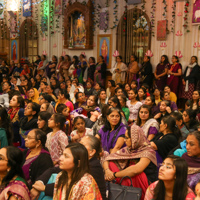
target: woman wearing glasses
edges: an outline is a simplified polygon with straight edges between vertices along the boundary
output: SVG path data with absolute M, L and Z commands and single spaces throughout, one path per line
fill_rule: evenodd
M 22 152 L 17 148 L 12 146 L 8 146 L 1 149 L 0 150 L 0 175 L 1 179 L 0 184 L 0 199 L 3 200 L 8 200 L 6 199 L 13 200 L 18 200 L 16 199 L 23 200 L 30 200 L 29 191 L 24 178 L 23 172 L 21 167 L 23 160 Z
M 186 161 L 182 158 L 175 156 L 171 155 L 166 158 L 160 166 L 158 177 L 159 180 L 151 184 L 148 188 L 145 195 L 145 200 L 172 200 L 170 199 L 177 200 L 192 200 L 196 197 L 195 196 L 193 192 L 187 185 L 187 175 L 188 167 Z
M 24 156 L 24 163 L 22 168 L 27 182 L 30 187 L 42 173 L 47 169 L 54 166 L 53 165 L 53 164 L 50 154 L 45 147 L 46 139 L 47 138 L 45 133 L 39 129 L 34 129 L 30 131 L 26 137 L 25 141 L 25 145 L 28 149 L 23 152 Z

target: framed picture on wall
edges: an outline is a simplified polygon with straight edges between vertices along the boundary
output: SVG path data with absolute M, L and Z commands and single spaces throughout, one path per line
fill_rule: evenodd
M 157 40 L 160 41 L 165 41 L 167 38 L 167 20 L 161 20 L 157 22 Z
M 193 25 L 200 24 L 200 0 L 196 0 L 193 5 L 192 21 L 192 23 Z
M 18 42 L 19 44 L 18 40 L 14 39 L 11 39 L 11 46 L 10 50 L 11 48 L 10 56 L 10 60 L 16 62 L 14 63 L 18 63 L 19 59 L 19 51 Z
M 112 57 L 111 59 L 112 49 L 112 38 L 111 34 L 107 34 L 103 35 L 98 35 L 97 38 L 97 60 L 98 58 L 101 54 L 104 58 L 105 63 L 107 64 L 107 68 L 111 69 L 111 65 Z

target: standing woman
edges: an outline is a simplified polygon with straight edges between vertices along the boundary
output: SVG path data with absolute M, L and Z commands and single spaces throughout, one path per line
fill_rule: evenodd
M 139 74 L 141 78 L 140 79 L 140 83 L 144 84 L 145 83 L 151 88 L 153 80 L 152 67 L 151 63 L 150 62 L 150 57 L 145 55 L 144 58 L 142 66 L 140 70 Z
M 94 82 L 94 75 L 96 63 L 95 65 L 95 59 L 94 57 L 90 57 L 89 60 L 88 64 L 87 62 L 87 67 L 84 73 L 84 77 L 83 78 L 84 82 L 85 82 L 89 81 Z
M 142 104 L 141 102 L 137 101 L 137 90 L 135 89 L 131 89 L 128 94 L 129 97 L 129 101 L 126 102 L 127 107 L 129 108 L 130 114 L 128 122 L 130 123 L 136 120 L 137 119 L 138 111 L 140 107 Z
M 1 164 L 0 173 L 1 180 L 0 189 L 0 199 L 3 200 L 30 200 L 30 195 L 29 190 L 26 183 L 22 169 L 23 155 L 21 151 L 17 148 L 15 147 L 10 146 L 0 149 L 0 166 Z
M 131 55 L 130 60 L 130 64 L 129 62 L 128 68 L 126 80 L 126 84 L 127 82 L 130 86 L 132 81 L 133 80 L 137 80 L 137 76 L 136 76 L 139 70 L 138 61 L 138 60 L 137 56 L 133 55 Z
M 151 199 L 158 200 L 192 200 L 196 197 L 195 196 L 192 190 L 188 187 L 187 182 L 187 175 L 188 167 L 186 162 L 183 158 L 177 157 L 179 156 L 170 155 L 164 160 L 160 166 L 159 171 L 158 178 L 159 180 L 151 184 L 148 188 L 145 195 L 145 200 L 153 200 Z
M 192 55 L 190 64 L 186 67 L 182 80 L 183 87 L 183 91 L 182 98 L 187 99 L 192 99 L 192 95 L 194 90 L 195 90 L 197 83 L 197 82 L 199 79 L 198 74 L 199 76 L 199 71 L 198 58 L 195 56 L 193 56 Z
M 14 95 L 10 101 L 9 108 L 10 106 L 10 111 L 9 109 L 8 114 L 12 123 L 12 128 L 14 135 L 14 145 L 16 144 L 18 146 L 20 145 L 21 137 L 20 139 L 19 130 L 20 128 L 19 123 L 21 118 L 24 117 L 24 109 L 25 105 L 24 100 L 21 96 Z
M 56 200 L 68 200 L 66 199 L 72 200 L 79 199 L 77 200 L 91 199 L 102 200 L 101 194 L 97 185 L 97 184 L 94 179 L 89 173 L 89 169 L 88 154 L 87 150 L 82 144 L 78 143 L 74 143 L 67 146 L 64 151 L 62 156 L 60 158 L 60 164 L 59 166 L 62 171 L 57 175 L 55 184 L 54 189 L 54 195 L 53 199 Z
M 105 86 L 106 73 L 106 69 L 107 67 L 105 61 L 104 63 L 104 58 L 103 56 L 99 56 L 98 58 L 98 62 L 95 69 L 94 76 L 94 84 L 99 83 L 102 85 L 100 86 Z
M 111 68 L 112 75 L 112 79 L 114 80 L 116 84 L 119 83 L 120 83 L 124 84 L 125 82 L 126 72 L 128 69 L 125 63 L 122 62 L 122 56 L 117 56 L 116 58 L 116 62 L 112 69 Z
M 78 68 L 76 73 L 77 73 L 78 82 L 82 84 L 83 84 L 83 81 L 84 73 L 87 67 L 86 56 L 82 54 L 79 56 L 80 61 L 78 65 Z
M 71 62 L 71 57 L 69 55 L 65 55 L 64 57 L 64 61 L 61 66 L 60 69 L 60 73 L 64 75 L 65 79 L 67 78 L 68 74 L 68 70 L 70 66 Z
M 156 87 L 157 88 L 161 91 L 163 91 L 167 81 L 167 74 L 169 66 L 169 64 L 168 57 L 166 55 L 162 55 L 161 58 L 160 63 L 158 64 L 154 73 Z
M 178 96 L 179 91 L 180 87 L 180 83 L 182 72 L 182 67 L 179 62 L 179 58 L 178 57 L 174 55 L 173 57 L 172 55 L 172 63 L 169 67 L 168 73 L 167 84 L 170 88 L 172 92 L 173 92 Z

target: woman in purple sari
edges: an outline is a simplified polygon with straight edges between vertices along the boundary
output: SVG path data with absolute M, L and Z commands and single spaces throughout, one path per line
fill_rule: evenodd
M 111 108 L 108 110 L 107 117 L 105 124 L 96 135 L 96 137 L 100 139 L 102 143 L 102 147 L 104 151 L 106 151 L 110 153 L 114 153 L 121 149 L 121 148 L 125 146 L 124 143 L 124 139 L 126 130 L 126 126 L 122 123 L 121 122 L 121 111 L 117 108 Z
M 169 64 L 168 57 L 166 55 L 162 55 L 161 57 L 161 61 L 160 62 L 157 66 L 155 71 L 154 74 L 156 81 L 155 79 L 156 88 L 157 88 L 161 91 L 163 91 L 165 86 L 166 86 L 167 79 L 167 75 Z
M 30 197 L 29 190 L 26 184 L 21 166 L 23 161 L 23 158 L 22 153 L 18 148 L 10 146 L 8 146 L 1 149 L 0 150 L 0 174 L 1 178 L 0 193 L 0 199 L 3 200 L 13 199 L 24 200 L 30 200 Z
M 189 133 L 186 140 L 187 145 L 186 146 L 187 152 L 182 155 L 182 156 L 186 161 L 188 165 L 188 174 L 187 181 L 190 188 L 194 190 L 194 189 L 196 185 L 200 179 L 200 138 L 198 130 L 193 132 Z
M 172 56 L 172 63 L 174 63 L 169 66 L 167 82 L 167 84 L 170 88 L 172 92 L 174 92 L 177 96 L 181 96 L 179 95 L 179 91 L 181 84 L 182 67 L 180 63 L 179 64 L 179 59 L 176 55 Z

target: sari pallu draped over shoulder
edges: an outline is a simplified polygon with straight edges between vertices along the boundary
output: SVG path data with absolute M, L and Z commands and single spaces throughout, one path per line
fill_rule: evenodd
M 90 174 L 86 173 L 79 181 L 72 186 L 68 199 L 69 200 L 102 200 L 102 197 L 97 184 L 93 177 Z M 66 198 L 66 187 L 59 188 L 57 189 L 58 180 L 62 174 L 62 172 L 61 172 L 57 175 L 56 180 L 54 190 L 53 200 L 65 200 Z
M 131 137 L 132 147 L 125 147 L 113 154 L 111 154 L 105 158 L 105 161 L 117 161 L 117 164 L 121 167 L 119 168 L 123 169 L 126 167 L 129 160 L 141 158 L 147 158 L 151 160 L 156 166 L 157 164 L 156 154 L 155 152 L 152 148 L 149 141 L 147 139 L 144 134 L 142 129 L 138 126 L 136 125 L 132 125 L 131 128 Z
M 24 182 L 17 180 L 13 180 L 15 181 L 10 182 L 6 188 L 5 187 L 3 191 L 0 190 L 0 200 L 8 200 L 10 197 L 10 195 L 14 196 L 19 200 L 30 200 L 30 194 L 28 188 Z

